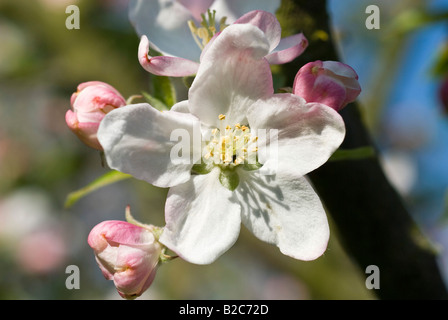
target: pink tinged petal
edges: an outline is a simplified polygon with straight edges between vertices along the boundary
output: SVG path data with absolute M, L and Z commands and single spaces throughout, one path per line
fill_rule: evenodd
M 72 111 L 68 110 L 65 117 L 67 125 L 72 132 L 84 143 L 88 146 L 98 150 L 102 150 L 102 147 L 97 138 L 97 132 L 99 125 L 98 123 L 79 123 L 77 115 Z
M 141 295 L 151 284 L 154 279 L 159 261 L 160 251 L 161 248 L 159 244 L 155 244 L 151 247 L 143 248 L 135 248 L 124 245 L 120 245 L 117 249 L 117 266 L 121 267 L 114 273 L 114 283 L 119 293 L 127 298 L 132 298 Z
M 69 128 L 87 145 L 98 150 L 103 150 L 97 139 L 97 132 L 99 124 L 107 113 L 115 109 L 126 105 L 126 101 L 116 89 L 106 83 L 98 81 L 92 81 L 83 83 L 78 86 L 78 91 L 72 94 L 71 99 L 71 103 L 73 111 L 69 110 L 66 114 L 66 122 Z
M 157 268 L 154 268 L 152 272 L 145 277 L 139 284 L 138 286 L 128 287 L 122 284 L 121 281 L 127 274 L 122 275 L 122 274 L 115 276 L 114 283 L 120 296 L 126 299 L 134 299 L 144 293 L 150 286 L 154 280 L 157 272 Z
M 114 278 L 114 273 L 115 271 L 113 267 L 109 267 L 109 265 L 104 261 L 97 256 L 95 256 L 95 261 L 96 259 L 97 264 L 101 271 L 103 275 L 106 280 L 113 280 Z
M 354 69 L 347 65 L 343 63 L 336 61 L 323 61 L 322 63 L 322 67 L 323 69 L 328 71 L 337 76 L 339 76 L 343 78 L 353 78 L 357 80 L 358 80 L 358 76 L 354 70 Z
M 206 52 L 202 57 L 201 63 L 196 77 L 190 89 L 189 95 L 190 111 L 205 123 L 218 128 L 218 118 L 220 114 L 226 115 L 226 121 L 231 125 L 247 122 L 245 115 L 248 108 L 259 99 L 267 97 L 273 94 L 272 76 L 269 65 L 264 57 L 269 51 L 269 43 L 264 34 L 260 29 L 249 24 L 238 24 L 227 27 L 214 41 L 212 45 L 208 47 Z
M 93 228 L 88 238 L 88 244 L 96 248 L 99 243 L 100 245 L 98 249 L 104 248 L 104 243 L 103 239 L 112 244 L 123 244 L 131 246 L 136 246 L 152 244 L 154 241 L 154 237 L 151 232 L 143 228 L 127 222 L 121 221 L 104 221 Z
M 209 47 L 213 45 L 212 44 L 215 40 L 221 33 L 222 31 L 218 32 L 209 40 L 209 41 L 202 51 L 200 58 L 200 60 L 201 62 L 203 58 L 202 58 L 206 53 L 207 52 Z
M 289 63 L 290 62 L 302 54 L 308 45 L 308 41 L 302 33 L 281 39 L 280 43 L 273 52 L 266 57 L 270 64 L 274 65 L 279 64 Z
M 99 81 L 89 81 L 87 82 L 86 82 L 79 84 L 77 88 L 78 92 L 78 93 L 85 89 L 86 88 L 92 86 L 101 86 L 107 89 L 112 92 L 113 92 L 118 96 L 120 96 L 121 95 L 119 91 L 117 90 L 112 86 L 107 83 Z
M 187 22 L 194 18 L 191 12 L 177 0 L 131 0 L 129 4 L 129 18 L 132 24 L 135 28 L 139 36 L 145 35 L 150 39 L 151 47 L 166 56 L 180 57 L 186 59 L 194 61 L 199 61 L 199 57 L 201 53 L 193 38 Z
M 74 132 L 77 130 L 79 122 L 77 116 L 73 111 L 69 110 L 66 113 L 65 118 L 67 126 Z
M 309 88 L 306 83 L 302 85 L 301 90 L 294 93 L 303 97 L 306 101 L 311 102 L 316 102 L 324 104 L 331 107 L 336 110 L 340 110 L 344 106 L 347 97 L 347 93 L 345 88 L 343 84 L 339 81 L 324 74 L 315 79 L 313 87 Z
M 316 62 L 311 62 L 304 65 L 298 72 L 295 78 L 293 86 L 293 93 L 303 98 L 309 102 L 317 102 L 312 100 L 311 99 L 312 93 L 315 89 L 314 90 L 314 85 L 317 77 L 324 74 L 324 71 L 322 65 L 322 61 L 314 61 Z
M 126 101 L 122 96 L 118 96 L 107 89 L 100 87 L 88 87 L 79 93 L 73 105 L 73 109 L 77 114 L 80 122 L 100 122 L 104 118 L 105 114 L 116 108 L 121 107 L 126 105 Z
M 199 64 L 193 61 L 181 58 L 176 57 L 164 56 L 158 56 L 152 57 L 148 55 L 150 44 L 146 36 L 142 36 L 141 39 L 138 52 L 139 60 L 142 67 L 147 71 L 153 74 L 161 76 L 165 76 L 180 77 L 194 75 L 198 71 Z
M 278 45 L 280 41 L 281 37 L 281 27 L 279 22 L 276 17 L 272 14 L 268 12 L 258 10 L 254 10 L 246 14 L 237 20 L 234 24 L 249 24 L 253 25 L 257 27 L 263 31 L 270 45 L 269 51 L 273 51 Z
M 87 241 L 94 251 L 97 263 L 106 279 L 113 280 L 117 289 L 122 296 L 128 298 L 134 298 L 142 294 L 149 286 L 153 282 L 161 251 L 161 246 L 156 240 L 153 234 L 148 230 L 123 221 L 105 221 L 94 227 L 90 233 Z
M 233 193 L 221 185 L 219 178 L 220 169 L 216 168 L 210 174 L 193 176 L 191 180 L 184 184 L 170 189 L 167 200 L 165 209 L 166 225 L 159 241 L 175 252 L 186 261 L 197 264 L 209 264 L 213 262 L 233 245 L 237 239 L 239 234 L 241 221 L 240 212 L 240 205 L 236 203 Z
M 264 166 L 260 169 L 266 173 L 279 171 L 287 171 L 302 176 L 323 165 L 340 145 L 345 137 L 345 125 L 340 115 L 334 110 L 322 104 L 314 103 L 306 103 L 303 98 L 290 94 L 278 94 L 269 99 L 259 101 L 248 111 L 249 126 L 253 132 L 267 131 L 265 138 L 261 137 L 258 142 L 258 160 Z M 269 133 L 271 129 L 277 130 L 278 135 L 271 139 Z
M 354 101 L 361 91 L 356 72 L 349 66 L 339 62 L 331 61 L 315 61 L 307 64 L 300 69 L 295 79 L 293 89 L 293 93 L 302 97 L 309 102 L 317 102 L 325 104 L 338 111 L 344 107 L 349 103 Z
M 242 207 L 242 222 L 256 237 L 263 241 L 277 245 L 283 254 L 302 260 L 314 260 L 323 254 L 326 250 L 329 237 L 329 227 L 325 212 L 317 195 L 305 178 L 286 172 L 280 171 L 274 176 L 268 176 L 262 175 L 257 172 L 248 172 L 240 169 L 240 184 L 236 190 L 237 196 Z
M 210 6 L 213 4 L 214 0 L 177 0 L 177 2 L 181 4 L 189 10 L 194 18 L 199 22 L 203 21 L 202 20 L 201 15 L 202 14 L 206 13 Z
M 231 23 L 235 22 L 238 18 L 251 11 L 256 10 L 261 10 L 269 12 L 274 14 L 280 6 L 281 2 L 280 0 L 259 0 L 255 1 L 243 0 L 216 0 L 211 7 L 212 10 L 216 10 L 217 14 L 220 18 L 224 16 L 227 17 L 227 23 Z
M 198 157 L 195 153 L 200 152 L 200 148 L 193 148 L 194 141 L 200 131 L 200 123 L 193 115 L 171 111 L 161 112 L 146 104 L 137 104 L 114 110 L 107 115 L 101 123 L 98 132 L 98 138 L 105 151 L 106 159 L 110 167 L 121 172 L 130 174 L 137 178 L 148 182 L 159 187 L 169 187 L 189 181 L 194 160 Z M 182 156 L 184 161 L 172 161 L 172 149 L 182 143 L 187 145 Z M 171 140 L 173 132 L 182 132 L 186 137 Z M 188 150 L 192 154 L 186 154 Z
M 347 65 L 343 63 L 335 61 L 323 61 L 323 67 L 328 73 L 333 75 L 337 79 L 341 81 L 345 87 L 347 92 L 346 95 L 346 99 L 344 103 L 347 104 L 356 100 L 356 99 L 361 92 L 361 88 L 358 80 L 358 76 L 354 69 Z
M 71 99 L 71 103 L 73 110 L 76 114 L 77 118 L 80 123 L 99 123 L 103 118 L 105 114 L 116 108 L 126 105 L 126 101 L 122 95 L 113 87 L 105 83 L 97 81 L 91 81 L 89 82 L 81 83 L 78 87 L 78 91 L 72 94 Z

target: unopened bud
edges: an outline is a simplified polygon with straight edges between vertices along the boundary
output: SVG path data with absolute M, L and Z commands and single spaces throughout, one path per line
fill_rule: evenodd
M 316 102 L 324 104 L 338 111 L 345 107 L 349 103 L 355 101 L 361 91 L 356 72 L 349 65 L 334 61 L 315 61 L 307 64 L 301 68 L 297 74 L 294 82 L 293 93 L 303 98 L 308 102 Z
M 99 224 L 93 228 L 88 237 L 88 243 L 94 251 L 96 260 L 104 276 L 108 280 L 113 280 L 119 294 L 126 299 L 134 299 L 138 297 L 149 288 L 155 277 L 158 264 L 159 264 L 162 252 L 162 246 L 158 241 L 153 233 L 147 228 L 142 227 L 123 221 L 106 221 Z
M 71 99 L 71 105 L 73 110 L 68 110 L 66 114 L 66 122 L 69 128 L 77 135 L 79 139 L 87 145 L 98 150 L 103 150 L 97 138 L 97 131 L 101 121 L 107 113 L 115 109 L 126 105 L 126 101 L 122 95 L 114 88 L 108 84 L 98 81 L 84 82 L 78 86 L 78 91 L 72 94 Z

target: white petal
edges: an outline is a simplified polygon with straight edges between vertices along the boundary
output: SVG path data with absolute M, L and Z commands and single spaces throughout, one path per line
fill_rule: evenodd
M 188 76 L 196 74 L 199 64 L 196 62 L 186 59 L 177 57 L 167 56 L 156 56 L 152 57 L 148 54 L 151 44 L 148 39 L 144 34 L 141 38 L 140 44 L 138 50 L 138 58 L 141 65 L 145 70 L 156 75 L 163 76 L 179 77 Z
M 219 18 L 226 16 L 227 18 L 227 23 L 231 23 L 235 22 L 238 18 L 247 13 L 253 10 L 261 10 L 266 11 L 271 13 L 275 13 L 280 6 L 280 0 L 215 0 L 214 4 L 211 7 L 212 10 L 216 10 L 217 14 Z
M 340 145 L 345 137 L 345 125 L 340 115 L 333 109 L 325 105 L 317 103 L 307 103 L 300 97 L 289 94 L 276 94 L 272 98 L 257 102 L 250 110 L 248 114 L 249 124 L 252 130 L 259 135 L 258 146 L 259 150 L 258 155 L 260 163 L 264 164 L 261 170 L 267 173 L 274 172 L 279 169 L 302 176 L 323 165 Z M 271 129 L 278 130 L 278 141 L 270 138 Z M 259 136 L 263 131 L 267 131 L 266 138 Z
M 136 30 L 139 36 L 146 35 L 150 42 L 152 48 L 168 56 L 173 56 L 195 61 L 199 61 L 201 51 L 195 42 L 192 35 L 187 22 L 194 18 L 189 10 L 175 0 L 131 0 L 129 4 L 129 18 Z
M 144 180 L 158 187 L 168 187 L 184 183 L 189 179 L 193 161 L 174 161 L 170 155 L 174 146 L 179 144 L 179 140 L 171 141 L 171 135 L 174 130 L 180 130 L 194 138 L 194 132 L 200 132 L 200 125 L 196 118 L 189 114 L 178 113 L 173 111 L 161 112 L 146 104 L 138 104 L 123 107 L 115 110 L 106 115 L 99 128 L 98 135 L 99 140 L 104 149 L 107 161 L 110 167 L 119 171 L 130 174 L 139 179 Z M 184 142 L 193 143 L 193 139 Z M 191 153 L 195 148 L 189 147 Z
M 199 22 L 202 20 L 201 14 L 205 14 L 211 5 L 214 1 L 215 0 L 197 0 L 193 1 L 189 0 L 176 0 L 189 10 L 195 19 Z
M 281 39 L 280 43 L 275 49 L 275 51 L 271 53 L 266 57 L 270 64 L 282 64 L 290 62 L 302 54 L 308 45 L 308 41 L 302 33 L 298 34 Z
M 222 186 L 218 179 L 220 170 L 215 168 L 210 174 L 193 176 L 191 180 L 184 184 L 171 188 L 168 195 L 165 210 L 166 224 L 160 242 L 175 252 L 186 261 L 197 264 L 209 264 L 213 262 L 233 245 L 238 238 L 241 222 L 240 205 L 236 203 L 233 193 Z
M 267 12 L 258 10 L 254 10 L 246 14 L 235 21 L 235 24 L 243 24 L 248 23 L 253 25 L 257 27 L 264 32 L 269 43 L 270 43 L 270 47 L 269 51 L 273 51 L 279 44 L 281 39 L 281 27 L 279 22 L 276 17 L 272 14 Z
M 226 115 L 226 119 L 231 126 L 240 123 L 247 123 L 245 115 L 249 107 L 258 99 L 268 97 L 273 94 L 272 76 L 268 62 L 264 57 L 269 51 L 269 43 L 264 33 L 257 27 L 247 24 L 236 24 L 228 27 L 217 37 L 204 54 L 196 77 L 190 89 L 189 98 L 191 112 L 210 126 L 219 127 L 218 118 L 220 114 Z
M 325 212 L 317 195 L 305 178 L 281 172 L 274 176 L 263 175 L 256 171 L 252 172 L 244 172 L 240 169 L 240 184 L 236 191 L 237 196 L 242 206 L 241 211 L 243 224 L 260 240 L 277 245 L 283 254 L 302 260 L 313 260 L 322 255 L 326 249 L 329 237 L 329 227 Z
M 189 107 L 188 99 L 183 101 L 179 102 L 172 106 L 173 107 L 169 110 L 181 113 L 190 114 Z

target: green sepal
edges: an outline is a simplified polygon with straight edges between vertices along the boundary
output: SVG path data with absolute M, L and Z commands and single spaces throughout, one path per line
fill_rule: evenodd
M 183 84 L 189 89 L 192 85 L 194 81 L 195 77 L 196 76 L 187 76 L 182 78 Z
M 192 173 L 195 174 L 202 175 L 207 174 L 211 172 L 213 168 L 213 165 L 205 163 L 204 161 L 201 161 L 201 163 L 193 165 L 192 169 Z
M 226 188 L 230 190 L 231 191 L 233 191 L 237 188 L 239 184 L 239 177 L 236 171 L 234 170 L 224 169 L 220 171 L 219 179 L 220 183 Z
M 176 91 L 172 82 L 170 78 L 165 76 L 160 76 L 152 75 L 152 96 L 160 101 L 167 106 L 167 109 L 171 109 L 172 106 L 177 103 L 177 98 Z
M 160 111 L 165 111 L 169 110 L 168 106 L 160 100 L 158 99 L 146 92 L 142 92 L 142 94 L 145 99 L 151 106 Z
M 252 171 L 259 170 L 263 165 L 258 162 L 255 164 L 246 164 L 248 163 L 243 164 L 243 169 L 247 171 Z

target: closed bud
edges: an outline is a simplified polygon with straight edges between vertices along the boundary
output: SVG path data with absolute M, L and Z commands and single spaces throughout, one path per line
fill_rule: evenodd
M 88 243 L 94 251 L 96 260 L 104 276 L 108 280 L 113 280 L 119 294 L 126 299 L 134 299 L 138 297 L 147 290 L 154 280 L 162 251 L 162 246 L 158 241 L 150 229 L 142 227 L 123 221 L 104 221 L 93 228 L 88 237 Z
M 308 102 L 316 102 L 324 104 L 338 111 L 345 107 L 349 103 L 355 101 L 361 91 L 361 88 L 358 81 L 358 76 L 354 70 L 348 65 L 334 61 L 315 61 L 307 64 L 300 69 L 295 78 L 293 89 L 294 94 L 302 97 Z
M 122 95 L 114 88 L 107 83 L 96 81 L 81 83 L 78 87 L 77 92 L 73 93 L 71 97 L 71 105 L 73 110 L 66 111 L 66 122 L 69 128 L 77 135 L 79 139 L 87 145 L 98 150 L 103 150 L 97 138 L 97 131 L 101 121 L 107 113 L 115 109 L 126 105 L 126 101 Z

